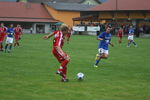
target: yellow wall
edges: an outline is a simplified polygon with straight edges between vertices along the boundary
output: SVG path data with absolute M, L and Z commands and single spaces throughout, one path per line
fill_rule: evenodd
M 147 11 L 146 16 L 146 18 L 150 18 L 150 12 L 148 13 Z
M 116 12 L 118 13 L 110 12 L 100 12 L 99 17 L 99 19 L 112 19 L 114 15 L 115 18 L 122 19 L 127 19 L 128 17 L 134 19 L 144 19 L 144 15 L 143 12 L 133 12 L 127 13 L 129 12 L 125 12 L 121 11 L 123 12 Z M 146 14 L 146 18 L 150 18 L 150 12 L 147 12 Z
M 128 18 L 128 14 L 123 12 L 118 12 L 115 14 L 115 18 L 124 19 L 124 18 Z
M 143 13 L 139 12 L 130 12 L 129 16 L 131 17 L 129 18 L 144 18 L 144 17 Z
M 58 20 L 70 26 L 73 26 L 73 22 L 72 18 L 79 17 L 80 17 L 80 12 L 66 11 L 58 11 L 53 8 L 50 7 L 46 5 L 45 6 L 50 14 L 52 15 L 54 19 Z

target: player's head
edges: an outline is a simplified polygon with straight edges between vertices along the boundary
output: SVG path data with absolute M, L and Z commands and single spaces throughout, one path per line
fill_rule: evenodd
M 61 30 L 63 34 L 67 34 L 69 29 L 67 25 L 66 24 L 62 24 L 60 27 L 60 32 Z
M 14 27 L 13 26 L 13 24 L 10 24 L 10 28 Z
M 133 28 L 132 24 L 130 27 L 131 28 Z
M 107 27 L 106 28 L 106 33 L 110 33 L 110 32 L 112 28 L 109 26 Z
M 4 27 L 4 23 L 1 23 L 1 27 Z
M 17 27 L 20 27 L 19 23 L 18 25 L 17 23 Z

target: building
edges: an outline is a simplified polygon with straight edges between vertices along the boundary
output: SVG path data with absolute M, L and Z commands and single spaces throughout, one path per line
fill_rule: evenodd
M 44 3 L 46 8 L 48 11 L 52 16 L 54 18 L 70 26 L 73 26 L 73 23 L 72 18 L 76 17 L 80 17 L 80 13 L 81 11 L 85 11 L 92 7 L 95 7 L 92 5 L 79 4 L 75 3 L 56 3 L 50 2 L 46 2 Z
M 16 27 L 16 24 L 20 24 L 23 28 L 24 33 L 30 33 L 30 29 L 32 26 L 33 32 L 34 33 L 50 33 L 48 32 L 52 31 L 52 25 L 53 25 L 57 22 L 59 22 L 53 18 L 50 14 L 51 13 L 48 13 L 44 6 L 45 5 L 32 3 L 16 2 L 0 2 L 0 22 L 3 22 L 7 27 L 10 24 L 14 24 Z
M 81 12 L 81 16 L 79 17 L 73 18 L 74 23 L 80 22 L 85 23 L 93 23 L 91 24 L 100 23 L 110 23 L 116 26 L 124 25 L 125 26 L 133 25 L 138 29 L 140 29 L 142 27 L 146 30 L 145 33 L 150 33 L 150 8 L 149 3 L 150 5 L 150 0 L 144 0 L 144 3 L 143 0 L 108 0 L 108 1 L 92 8 L 91 8 L 87 11 Z
M 129 23 L 140 26 L 144 24 L 150 25 L 149 21 L 150 19 L 150 8 L 149 3 L 150 5 L 150 0 L 144 0 L 144 3 L 143 0 L 107 0 L 109 1 L 102 4 L 90 9 L 90 10 L 95 12 L 97 13 L 99 17 L 97 18 L 100 20 L 106 20 L 108 22 L 113 21 L 117 21 L 117 23 Z

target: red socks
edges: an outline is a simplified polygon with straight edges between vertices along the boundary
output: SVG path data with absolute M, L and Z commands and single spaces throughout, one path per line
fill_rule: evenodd
M 65 79 L 66 79 L 67 69 L 67 64 L 70 62 L 67 60 L 65 60 L 61 62 L 61 67 L 59 69 L 60 73 L 61 71 L 63 75 L 61 76 Z

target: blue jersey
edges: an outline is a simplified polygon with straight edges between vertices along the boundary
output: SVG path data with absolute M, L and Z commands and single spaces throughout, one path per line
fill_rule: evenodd
M 8 35 L 7 33 L 7 37 L 13 37 L 14 33 L 14 28 L 8 28 L 7 31 Z
M 106 50 L 108 50 L 108 46 L 111 40 L 112 35 L 111 34 L 111 33 L 102 32 L 98 37 L 98 38 L 102 38 L 104 40 L 100 40 L 100 42 L 98 48 L 102 48 Z
M 134 28 L 130 28 L 128 34 L 129 35 L 134 35 L 135 31 Z

